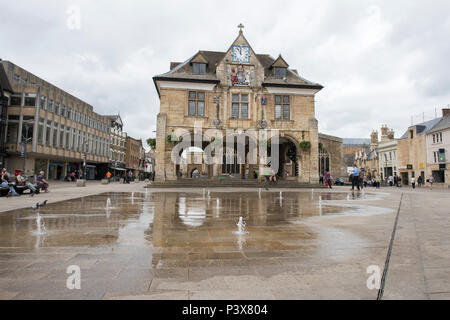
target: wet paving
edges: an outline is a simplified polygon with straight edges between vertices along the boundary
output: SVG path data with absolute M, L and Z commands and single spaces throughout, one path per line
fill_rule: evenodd
M 272 278 L 287 273 L 293 276 L 300 268 L 313 267 L 310 262 L 333 256 L 334 245 L 350 242 L 361 243 L 364 239 L 346 232 L 333 230 L 324 231 L 307 223 L 310 218 L 321 218 L 386 213 L 383 209 L 359 204 L 360 201 L 375 199 L 378 195 L 360 192 L 267 192 L 263 190 L 259 192 L 221 193 L 205 190 L 198 192 L 160 192 L 108 193 L 51 204 L 37 210 L 23 209 L 0 213 L 0 299 L 88 299 L 117 298 L 181 299 L 238 298 L 282 298 L 277 292 L 278 287 L 297 289 L 303 285 L 302 281 L 285 278 L 280 285 Z M 70 290 L 66 288 L 67 268 L 70 264 L 81 267 L 82 290 Z M 240 216 L 245 223 L 245 234 L 236 234 Z M 239 279 L 234 277 L 244 276 L 253 283 L 243 289 Z M 270 291 L 245 291 L 261 285 Z M 363 250 L 355 248 L 349 254 L 361 254 Z

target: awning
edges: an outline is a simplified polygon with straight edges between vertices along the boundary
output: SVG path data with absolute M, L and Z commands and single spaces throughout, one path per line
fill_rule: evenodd
M 108 167 L 111 169 L 118 171 L 126 171 L 126 169 L 120 168 Z

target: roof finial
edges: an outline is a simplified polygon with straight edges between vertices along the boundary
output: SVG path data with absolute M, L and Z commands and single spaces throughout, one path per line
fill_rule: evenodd
M 241 22 L 237 27 L 240 29 L 239 32 L 241 35 L 243 31 L 241 30 L 245 27 L 244 26 Z

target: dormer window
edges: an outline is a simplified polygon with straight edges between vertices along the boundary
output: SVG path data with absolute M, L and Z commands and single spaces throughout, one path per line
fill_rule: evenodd
M 275 67 L 273 68 L 274 72 L 274 77 L 280 79 L 282 79 L 286 77 L 287 72 L 287 68 L 281 67 Z
M 204 63 L 193 63 L 193 74 L 205 74 L 206 72 L 206 64 Z

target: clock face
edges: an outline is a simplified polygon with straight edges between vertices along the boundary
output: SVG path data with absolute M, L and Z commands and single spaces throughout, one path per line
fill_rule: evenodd
M 244 63 L 249 63 L 250 61 L 250 48 L 247 46 L 242 46 L 234 45 L 232 48 L 232 60 L 233 62 Z

